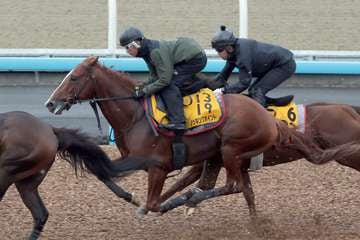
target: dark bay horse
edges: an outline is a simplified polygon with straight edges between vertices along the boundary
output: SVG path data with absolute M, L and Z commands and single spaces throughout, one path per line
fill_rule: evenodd
M 224 100 L 227 107 L 227 112 L 224 123 L 217 128 L 192 137 L 182 137 L 188 149 L 186 165 L 192 165 L 207 161 L 221 159 L 225 169 L 227 179 L 224 187 L 216 188 L 213 197 L 235 193 L 242 191 L 249 207 L 251 213 L 255 213 L 254 194 L 249 185 L 249 176 L 247 171 L 242 171 L 249 158 L 267 150 L 273 146 L 289 148 L 304 155 L 315 163 L 320 164 L 333 160 L 342 159 L 354 151 L 358 151 L 360 147 L 354 144 L 344 145 L 324 151 L 319 148 L 302 134 L 293 129 L 289 129 L 285 124 L 276 120 L 263 108 L 250 98 L 239 95 L 225 95 Z M 116 72 L 100 64 L 97 57 L 89 57 L 82 62 L 66 76 L 59 86 L 53 92 L 45 104 L 51 113 L 61 114 L 63 110 L 68 109 L 75 103 L 95 98 L 103 114 L 114 130 L 116 144 L 123 157 L 150 157 L 161 162 L 161 166 L 152 167 L 148 168 L 148 193 L 145 209 L 156 212 L 163 211 L 161 207 L 161 193 L 168 173 L 173 170 L 171 162 L 172 158 L 171 148 L 172 138 L 163 136 L 155 136 L 147 119 L 141 102 L 132 99 L 134 88 L 138 82 L 130 78 L 128 74 Z
M 306 106 L 306 128 L 307 136 L 314 139 L 321 148 L 325 149 L 334 146 L 356 141 L 360 141 L 360 107 L 352 106 L 344 104 L 324 103 L 314 103 Z M 194 165 L 175 183 L 162 195 L 162 199 L 165 200 L 196 181 L 200 179 L 196 187 L 197 191 L 204 190 L 210 190 L 215 186 L 217 178 L 222 166 L 221 159 L 203 164 Z M 305 156 L 289 149 L 271 148 L 264 152 L 264 166 L 272 166 L 297 160 L 304 158 Z M 336 160 L 338 163 L 352 168 L 360 172 L 360 152 L 354 152 L 346 158 Z M 204 199 L 199 199 L 191 198 L 192 190 L 190 190 L 176 198 L 185 201 L 186 196 L 188 205 L 194 206 Z M 168 202 L 167 205 L 180 205 L 180 200 L 173 200 L 173 202 Z
M 55 128 L 51 126 L 30 114 L 23 112 L 9 112 L 0 114 L 0 202 L 10 185 L 14 183 L 24 203 L 31 212 L 34 221 L 34 225 L 31 233 L 28 239 L 37 239 L 39 236 L 48 218 L 48 211 L 44 205 L 38 191 L 38 187 L 42 182 L 54 161 L 57 153 L 74 167 L 76 173 L 86 171 L 92 173 L 116 194 L 127 201 L 132 202 L 132 195 L 121 188 L 114 183 L 111 178 L 120 176 L 126 170 L 143 167 L 143 161 L 136 159 L 128 159 L 124 161 L 111 161 L 99 146 L 88 136 L 73 129 L 59 128 Z

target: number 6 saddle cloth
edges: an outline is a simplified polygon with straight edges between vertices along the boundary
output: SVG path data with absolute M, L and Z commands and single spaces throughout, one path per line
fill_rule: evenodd
M 267 109 L 275 118 L 282 121 L 288 125 L 288 127 L 296 127 L 298 131 L 302 132 L 303 134 L 305 131 L 305 123 L 306 109 L 304 105 L 300 104 L 301 105 L 297 105 L 293 102 L 290 102 L 288 105 L 284 106 L 268 106 Z
M 224 120 L 226 113 L 226 108 L 221 91 L 213 91 L 207 88 L 204 88 L 193 94 L 183 97 L 183 103 L 187 129 L 184 135 L 190 136 L 205 132 L 220 126 Z M 269 106 L 267 109 L 274 117 L 286 123 L 290 127 L 296 127 L 299 131 L 304 132 L 305 130 L 305 107 L 302 105 L 297 105 L 293 102 L 292 102 L 285 106 Z M 163 128 L 160 126 L 168 124 L 168 120 L 166 116 L 166 110 L 164 103 L 159 95 L 153 95 L 144 101 L 144 107 L 146 112 L 150 115 L 151 123 L 162 134 L 168 136 L 174 136 L 174 133 Z

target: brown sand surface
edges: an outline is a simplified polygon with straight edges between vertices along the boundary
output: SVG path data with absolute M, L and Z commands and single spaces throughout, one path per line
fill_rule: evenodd
M 258 212 L 258 219 L 252 222 L 249 216 L 247 207 L 242 194 L 223 197 L 203 202 L 195 215 L 186 217 L 183 213 L 184 208 L 179 208 L 162 216 L 151 214 L 141 219 L 136 216 L 134 207 L 118 199 L 101 183 L 91 176 L 76 178 L 70 165 L 58 158 L 40 188 L 41 194 L 50 214 L 41 239 L 200 239 L 325 239 L 360 239 L 360 218 L 359 214 L 360 200 L 360 172 L 332 163 L 321 166 L 315 166 L 303 160 L 267 168 L 251 173 L 252 182 L 256 197 L 256 204 Z M 11 187 L 0 204 L 0 219 L 1 239 L 23 239 L 28 233 L 32 225 L 32 219 L 30 213 L 23 204 L 15 188 Z M 144 201 L 147 181 L 145 172 L 138 172 L 120 181 L 121 185 L 127 189 L 135 192 Z M 103 148 L 113 157 L 117 154 L 117 149 L 107 146 Z M 225 178 L 222 172 L 218 185 L 222 184 Z M 168 184 L 172 182 L 177 178 L 168 179 Z

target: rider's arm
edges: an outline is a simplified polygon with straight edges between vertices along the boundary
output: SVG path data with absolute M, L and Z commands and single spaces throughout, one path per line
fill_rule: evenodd
M 152 66 L 150 62 L 146 61 L 145 61 L 148 67 L 150 75 L 149 74 L 148 84 L 153 82 L 157 80 L 157 76 L 154 66 Z
M 157 74 L 157 78 L 151 83 L 146 86 L 143 90 L 145 94 L 149 96 L 150 95 L 157 92 L 170 84 L 173 74 L 174 69 L 173 66 L 172 62 L 169 56 L 165 53 L 160 53 L 160 51 L 156 50 L 154 50 L 151 54 L 152 63 L 155 68 Z
M 239 81 L 229 86 L 225 86 L 223 93 L 233 94 L 240 93 L 247 89 L 250 86 L 252 78 L 251 76 L 252 76 L 251 72 L 249 71 L 244 67 L 243 67 L 239 69 Z
M 233 62 L 227 61 L 224 67 L 220 73 L 216 76 L 215 80 L 222 83 L 224 86 L 225 84 L 232 72 L 235 67 L 235 63 Z
M 249 72 L 249 70 L 245 68 L 241 68 L 240 70 L 239 68 L 239 73 L 238 77 L 239 81 L 243 86 L 244 90 L 248 88 L 250 86 L 252 79 L 252 74 L 250 70 Z

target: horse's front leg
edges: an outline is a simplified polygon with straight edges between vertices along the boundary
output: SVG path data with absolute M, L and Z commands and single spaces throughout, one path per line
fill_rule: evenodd
M 140 207 L 137 212 L 137 214 L 141 216 L 146 215 L 147 211 L 158 212 L 160 211 L 160 205 L 161 201 L 160 194 L 161 194 L 168 171 L 165 170 L 161 168 L 150 168 L 148 172 L 148 191 L 146 205 L 145 207 Z
M 172 196 L 177 192 L 179 192 L 185 188 L 199 179 L 202 173 L 203 169 L 203 164 L 198 164 L 193 166 L 178 180 L 164 193 L 161 196 L 161 202 L 163 202 L 170 198 Z
M 167 191 L 173 190 L 173 193 L 175 193 L 175 190 L 179 191 L 183 188 L 189 185 L 195 180 L 200 179 L 196 187 L 180 195 L 161 204 L 160 211 L 163 213 L 183 205 L 187 203 L 187 202 L 192 196 L 195 193 L 201 192 L 203 190 L 207 190 L 211 189 L 215 187 L 216 181 L 222 166 L 221 156 L 207 161 L 202 164 L 195 165 L 180 179 Z M 190 203 L 191 207 L 195 207 L 194 203 Z M 176 186 L 181 186 L 182 188 L 176 189 Z M 163 201 L 167 199 L 162 197 Z

